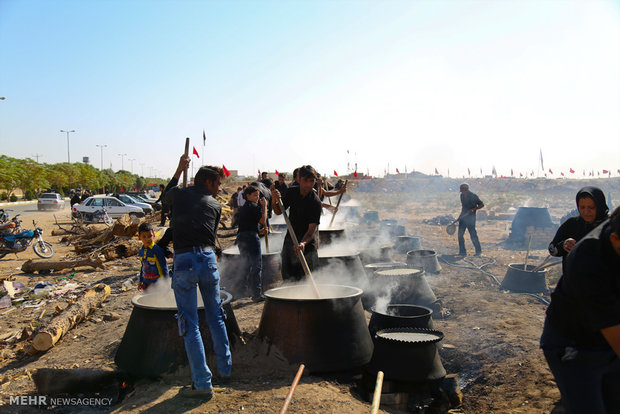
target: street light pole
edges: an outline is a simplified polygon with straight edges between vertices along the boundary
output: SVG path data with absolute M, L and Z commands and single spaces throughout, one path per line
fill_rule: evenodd
M 103 148 L 104 148 L 108 146 L 103 144 L 102 145 L 96 144 L 96 146 L 101 148 L 101 171 L 103 171 Z
M 69 144 L 69 134 L 73 132 L 77 132 L 74 130 L 60 130 L 60 132 L 65 132 L 67 135 L 67 145 L 68 159 L 68 163 L 70 163 L 70 159 Z
M 125 153 L 122 154 L 119 154 L 117 155 L 121 157 L 122 167 L 121 165 L 121 170 L 124 170 L 124 156 L 127 156 L 127 154 Z

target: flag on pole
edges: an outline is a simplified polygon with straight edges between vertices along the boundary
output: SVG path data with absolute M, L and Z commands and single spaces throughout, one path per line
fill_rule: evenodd
M 279 175 L 279 173 L 277 169 L 275 171 L 276 176 L 277 175 Z
M 204 128 L 203 131 L 203 146 L 206 145 L 206 136 Z
M 467 170 L 468 172 L 468 176 L 472 175 L 471 174 L 469 167 Z
M 334 175 L 334 176 L 338 177 L 338 172 L 337 174 L 336 170 L 333 171 Z
M 519 173 L 521 178 L 522 176 L 523 178 L 523 173 Z
M 511 177 L 515 175 L 514 174 L 512 167 L 511 170 Z
M 559 173 L 562 175 L 560 176 L 564 176 L 564 173 L 563 172 Z
M 544 167 L 543 158 L 542 151 L 540 148 L 540 161 L 542 170 L 544 171 Z
M 608 174 L 609 171 L 605 169 L 603 169 L 602 172 L 604 174 Z
M 356 179 L 358 175 L 356 170 L 353 175 Z
M 571 168 L 569 170 L 569 172 L 572 174 L 576 173 L 574 172 L 576 171 Z
M 439 173 L 438 169 L 436 167 L 435 169 L 435 174 L 438 175 Z
M 229 170 L 225 167 L 225 166 L 224 164 L 222 168 L 224 172 L 224 174 L 227 176 L 225 177 L 229 177 L 231 174 Z
M 396 168 L 396 173 L 399 174 L 400 174 L 399 170 L 400 169 Z
M 193 154 L 197 156 L 199 159 L 200 157 L 196 149 L 195 148 L 194 146 L 193 149 Z
M 492 175 L 497 176 L 497 172 L 495 166 L 493 166 L 492 169 Z
M 550 169 L 548 170 L 550 174 L 553 174 L 552 170 Z

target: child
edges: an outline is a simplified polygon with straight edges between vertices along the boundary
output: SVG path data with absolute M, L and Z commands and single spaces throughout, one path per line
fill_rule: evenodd
M 144 291 L 152 284 L 156 282 L 161 276 L 168 276 L 168 266 L 165 258 L 163 249 L 154 243 L 155 233 L 152 224 L 144 222 L 140 225 L 138 231 L 138 238 L 143 244 L 139 251 L 141 266 L 140 277 L 138 287 L 138 291 Z

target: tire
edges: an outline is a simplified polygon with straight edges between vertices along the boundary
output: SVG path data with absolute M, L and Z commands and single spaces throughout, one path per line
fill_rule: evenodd
M 36 254 L 40 257 L 45 258 L 49 258 L 53 256 L 54 254 L 54 250 L 51 244 L 47 242 L 42 242 L 36 241 L 33 245 L 33 249 Z

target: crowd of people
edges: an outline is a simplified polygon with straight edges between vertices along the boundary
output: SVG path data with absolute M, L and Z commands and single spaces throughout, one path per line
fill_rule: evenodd
M 541 347 L 558 386 L 567 413 L 595 412 L 605 413 L 620 412 L 620 273 L 620 207 L 610 215 L 603 192 L 595 187 L 584 187 L 577 193 L 576 202 L 579 215 L 564 222 L 549 245 L 549 254 L 563 258 L 562 275 L 551 297 L 541 338 Z M 162 224 L 168 216 L 171 224 L 160 242 L 154 243 L 155 233 L 151 224 L 140 225 L 139 238 L 143 244 L 139 254 L 142 264 L 139 289 L 143 290 L 169 273 L 165 257 L 173 257 L 174 276 L 172 286 L 177 303 L 179 332 L 184 339 L 192 376 L 192 384 L 181 389 L 181 395 L 208 400 L 212 398 L 214 374 L 207 365 L 202 338 L 199 331 L 196 300 L 199 288 L 203 301 L 217 361 L 217 380 L 224 383 L 230 379 L 232 360 L 221 304 L 215 242 L 221 214 L 221 204 L 215 199 L 225 174 L 218 166 L 201 166 L 195 177 L 193 187 L 177 187 L 179 178 L 190 162 L 189 157 L 182 156 L 172 179 L 162 191 L 161 200 L 167 207 L 162 216 Z M 319 265 L 316 239 L 323 208 L 334 208 L 322 202 L 323 197 L 337 195 L 347 191 L 342 180 L 332 187 L 326 184 L 312 166 L 305 165 L 295 169 L 292 182 L 287 183 L 285 174 L 279 174 L 275 183 L 264 173 L 254 182 L 237 188 L 229 201 L 234 213 L 234 226 L 238 228 L 236 243 L 244 262 L 242 270 L 247 290 L 253 301 L 262 301 L 262 257 L 260 236 L 268 232 L 271 214 L 281 215 L 287 211 L 297 244 L 287 231 L 281 251 L 282 276 L 284 281 L 297 281 L 305 277 L 300 258 L 302 254 L 311 272 Z M 477 256 L 482 252 L 476 229 L 476 211 L 484 207 L 484 202 L 464 183 L 459 187 L 462 209 L 458 219 L 459 255 L 466 255 L 464 232 L 468 231 Z M 167 248 L 171 240 L 174 247 L 174 255 Z

